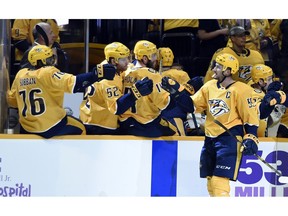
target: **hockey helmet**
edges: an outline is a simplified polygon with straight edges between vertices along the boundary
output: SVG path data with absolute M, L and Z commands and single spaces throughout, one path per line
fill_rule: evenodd
M 157 57 L 157 49 L 155 44 L 146 40 L 139 40 L 135 45 L 134 50 L 135 58 L 138 60 L 142 60 L 143 58 L 143 56 L 147 56 L 149 60 L 152 60 L 153 55 L 156 55 Z
M 273 74 L 272 68 L 270 68 L 270 67 L 263 64 L 257 64 L 253 66 L 251 72 L 251 76 L 254 83 L 258 83 L 260 79 L 263 79 L 267 84 L 267 78 L 274 75 Z
M 33 47 L 32 47 L 28 54 L 28 60 L 32 66 L 37 66 L 39 60 L 40 61 L 41 61 L 43 65 L 54 65 L 55 61 L 54 55 L 52 49 L 44 45 L 37 45 Z
M 227 53 L 222 53 L 224 54 L 220 54 L 216 57 L 215 62 L 223 66 L 223 71 L 227 70 L 229 67 L 231 70 L 231 74 L 234 74 L 238 72 L 239 68 L 239 63 L 237 58 L 232 55 Z
M 104 50 L 105 57 L 108 62 L 110 58 L 114 58 L 116 62 L 117 64 L 118 62 L 118 60 L 122 58 L 126 58 L 130 56 L 130 51 L 126 46 L 119 42 L 114 42 L 107 45 Z
M 162 59 L 162 66 L 172 66 L 174 59 L 174 55 L 172 51 L 169 47 L 162 47 L 158 49 L 159 53 L 159 58 L 160 62 Z

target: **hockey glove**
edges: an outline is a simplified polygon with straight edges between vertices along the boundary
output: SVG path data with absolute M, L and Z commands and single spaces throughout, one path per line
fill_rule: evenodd
M 165 77 L 162 78 L 161 87 L 165 90 L 170 93 L 171 96 L 175 98 L 179 96 L 179 95 L 184 89 L 184 87 L 178 83 L 178 82 L 171 78 L 165 76 Z
M 267 105 L 273 106 L 277 104 L 283 104 L 286 100 L 286 94 L 282 91 L 268 91 L 265 95 L 263 99 L 264 103 Z
M 153 90 L 153 81 L 147 77 L 144 78 L 140 80 L 139 80 L 134 84 L 133 85 L 131 89 L 136 99 L 138 99 L 142 97 L 143 96 L 149 95 Z
M 197 77 L 194 77 L 187 82 L 189 84 L 192 86 L 193 86 L 195 92 L 197 92 L 203 85 L 203 77 L 199 76 L 195 76 Z
M 273 81 L 273 82 L 269 84 L 267 91 L 269 92 L 270 91 L 279 91 L 282 87 L 282 82 L 278 81 Z
M 97 64 L 96 68 L 95 73 L 98 77 L 98 81 L 103 80 L 101 79 L 113 80 L 115 76 L 116 72 L 116 69 L 114 65 L 110 64 Z
M 246 134 L 243 138 L 242 145 L 244 146 L 242 146 L 240 151 L 245 155 L 251 155 L 256 154 L 258 150 L 258 146 L 259 142 L 258 138 L 252 134 Z

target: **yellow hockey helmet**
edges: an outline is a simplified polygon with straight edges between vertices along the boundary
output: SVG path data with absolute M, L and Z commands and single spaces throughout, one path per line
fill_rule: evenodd
M 174 59 L 174 55 L 172 51 L 169 47 L 162 47 L 158 49 L 159 53 L 159 60 L 162 60 L 162 66 L 172 66 Z
M 139 40 L 135 45 L 134 50 L 135 58 L 138 60 L 142 60 L 143 58 L 143 56 L 147 56 L 149 60 L 152 60 L 152 56 L 153 54 L 157 54 L 157 49 L 155 44 L 146 40 Z
M 223 71 L 224 71 L 229 68 L 231 68 L 231 74 L 234 74 L 238 72 L 239 68 L 239 62 L 237 58 L 232 55 L 227 53 L 222 53 L 224 54 L 220 54 L 216 57 L 215 62 L 223 66 Z
M 273 74 L 272 68 L 270 68 L 270 67 L 263 64 L 257 64 L 253 66 L 251 72 L 251 76 L 254 83 L 258 83 L 260 79 L 263 79 L 267 84 L 267 78 L 274 75 Z
M 32 47 L 28 54 L 28 60 L 32 66 L 36 66 L 39 60 L 40 61 L 44 64 L 42 65 L 52 65 L 50 61 L 46 61 L 53 56 L 53 52 L 52 49 L 44 45 L 37 45 L 33 47 Z M 55 62 L 55 59 L 54 60 Z
M 124 58 L 129 57 L 130 53 L 130 51 L 126 46 L 119 42 L 114 42 L 107 45 L 104 50 L 105 58 L 108 62 L 111 57 L 115 59 L 116 63 L 118 63 L 118 61 L 120 58 Z

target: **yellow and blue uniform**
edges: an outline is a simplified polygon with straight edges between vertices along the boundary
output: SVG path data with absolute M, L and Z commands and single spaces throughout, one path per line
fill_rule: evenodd
M 90 84 L 97 80 L 95 73 L 88 73 L 75 76 L 67 73 L 61 72 L 55 66 L 46 66 L 33 70 L 25 68 L 19 71 L 16 76 L 11 88 L 7 94 L 7 99 L 9 106 L 19 109 L 19 119 L 21 127 L 21 133 L 30 133 L 37 134 L 46 138 L 49 138 L 56 135 L 73 134 L 87 134 L 84 125 L 79 120 L 75 119 L 71 116 L 67 116 L 63 105 L 64 93 L 73 93 L 81 91 Z
M 258 115 L 259 118 L 260 116 L 260 112 L 259 107 L 263 98 L 264 98 L 265 94 L 266 93 L 261 90 L 256 88 L 254 88 L 253 93 L 253 101 L 255 104 Z M 257 132 L 257 136 L 260 137 L 266 137 L 267 135 L 267 124 L 268 118 L 264 118 L 266 119 L 260 119 L 259 122 L 259 126 Z M 253 82 L 251 79 L 247 84 L 253 88 Z
M 175 106 L 174 108 L 168 109 L 163 110 L 162 115 L 163 116 L 167 118 L 175 124 L 176 124 L 179 131 L 182 136 L 185 135 L 186 135 L 183 122 L 187 119 L 187 113 L 186 113 L 180 110 L 178 106 Z M 162 71 L 161 76 L 164 77 L 166 76 L 171 78 L 183 85 L 188 83 L 187 82 L 191 79 L 190 78 L 187 72 L 179 69 L 171 68 L 170 69 Z
M 225 88 L 216 80 L 211 80 L 202 86 L 195 94 L 191 96 L 194 108 L 188 105 L 186 100 L 184 109 L 191 111 L 191 108 L 200 113 L 206 110 L 207 116 L 205 126 L 205 140 L 200 159 L 200 177 L 205 178 L 211 176 L 220 176 L 236 181 L 241 161 L 242 155 L 240 152 L 240 144 L 235 141 L 223 128 L 217 125 L 214 121 L 215 118 L 224 125 L 241 141 L 244 133 L 256 134 L 259 122 L 255 105 L 253 102 L 253 89 L 249 86 L 241 82 L 234 82 Z M 184 105 L 184 100 L 180 102 Z M 181 100 L 180 95 L 178 100 Z
M 130 108 L 119 117 L 121 130 L 123 134 L 136 135 L 141 136 L 154 137 L 175 135 L 177 132 L 177 128 L 169 122 L 165 120 L 160 117 L 161 111 L 165 109 L 169 106 L 170 100 L 169 93 L 161 88 L 161 75 L 153 69 L 143 67 L 141 68 L 131 68 L 125 72 L 124 85 L 124 93 L 128 93 L 135 82 L 145 77 L 153 80 L 153 90 L 151 94 L 142 97 L 135 102 L 135 105 Z
M 116 74 L 113 80 L 108 80 L 104 79 L 89 86 L 85 95 L 85 99 L 80 106 L 80 118 L 83 122 L 87 130 L 87 134 L 118 134 L 118 127 L 119 129 L 117 110 L 119 108 L 117 104 L 117 100 L 123 95 L 122 91 L 123 87 L 123 77 L 124 73 L 120 74 Z

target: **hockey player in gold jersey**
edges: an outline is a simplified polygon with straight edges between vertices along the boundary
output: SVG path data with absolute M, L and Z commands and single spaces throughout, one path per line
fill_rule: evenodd
M 258 145 L 257 130 L 259 122 L 256 109 L 252 101 L 252 95 L 253 89 L 244 83 L 235 81 L 231 76 L 239 70 L 239 63 L 236 57 L 228 53 L 224 53 L 217 56 L 213 64 L 213 80 L 206 82 L 194 95 L 189 96 L 183 92 L 183 86 L 172 79 L 165 76 L 162 80 L 162 87 L 171 94 L 181 108 L 187 112 L 199 112 L 206 111 L 207 115 L 205 126 L 205 139 L 200 158 L 200 178 L 207 178 L 207 188 L 210 196 L 230 196 L 230 187 L 229 180 L 236 181 L 242 157 L 241 150 L 243 154 L 251 155 L 258 152 Z M 230 136 L 224 129 L 213 121 L 217 120 L 227 127 L 231 133 L 238 137 L 242 142 L 244 148 Z
M 220 49 L 215 52 L 212 58 L 211 63 L 215 61 L 216 58 L 219 54 L 228 53 L 236 57 L 239 62 L 239 70 L 234 74 L 233 75 L 233 79 L 236 80 L 241 81 L 247 84 L 250 79 L 251 81 L 251 72 L 253 65 L 258 64 L 264 64 L 264 60 L 261 54 L 257 51 L 245 48 L 246 39 L 246 35 L 250 33 L 244 29 L 244 28 L 240 26 L 236 26 L 231 28 L 229 32 L 229 36 L 232 42 L 232 46 L 230 47 L 225 47 Z M 207 71 L 205 76 L 204 83 L 212 79 L 213 71 L 210 66 Z
M 61 71 L 53 66 L 55 63 L 55 57 L 51 48 L 44 45 L 36 45 L 30 51 L 27 57 L 34 69 L 25 68 L 19 71 L 16 76 L 11 88 L 7 93 L 7 100 L 9 105 L 14 108 L 18 108 L 19 112 L 20 129 L 20 133 L 27 134 L 36 134 L 46 138 L 50 138 L 57 135 L 80 134 L 86 134 L 85 128 L 81 121 L 70 116 L 67 116 L 63 104 L 64 94 L 65 92 L 70 93 L 83 92 L 87 86 L 101 78 L 113 79 L 115 75 L 115 66 L 105 65 L 95 73 L 93 72 L 82 74 L 75 76 Z
M 252 78 L 254 83 L 252 87 L 260 88 L 264 91 L 259 94 L 255 93 L 256 100 L 260 118 L 260 125 L 258 131 L 259 136 L 263 135 L 265 126 L 269 128 L 270 126 L 274 126 L 280 122 L 277 132 L 277 137 L 288 137 L 288 127 L 287 108 L 288 104 L 286 94 L 283 90 L 283 83 L 277 80 L 273 82 L 273 73 L 272 69 L 268 66 L 259 64 L 254 66 L 252 70 Z
M 113 80 L 107 80 L 105 79 L 99 82 L 96 82 L 89 87 L 85 95 L 84 100 L 80 107 L 80 118 L 83 122 L 86 128 L 88 134 L 96 134 L 100 135 L 107 134 L 119 134 L 118 115 L 122 114 L 130 107 L 135 105 L 137 99 L 151 93 L 153 84 L 152 80 L 147 79 L 141 80 L 134 84 L 132 91 L 126 94 L 123 94 L 123 85 L 124 71 L 126 71 L 129 63 L 130 50 L 126 46 L 119 42 L 114 42 L 107 45 L 104 50 L 105 56 L 105 60 L 100 64 L 105 64 L 109 63 L 114 65 L 117 71 Z
M 160 47 L 159 49 L 158 47 L 159 67 L 159 73 L 160 73 L 162 77 L 167 76 L 175 80 L 186 87 L 186 89 L 189 89 L 189 94 L 194 94 L 203 84 L 202 78 L 200 77 L 196 77 L 192 79 L 191 80 L 187 72 L 177 68 L 173 68 L 174 59 L 174 55 L 172 50 L 168 47 Z M 161 114 L 161 115 L 167 119 L 168 119 L 176 124 L 181 136 L 185 136 L 186 134 L 186 130 L 184 127 L 184 123 L 187 119 L 187 113 L 182 111 L 179 107 L 175 106 L 170 109 L 164 109 Z
M 279 113 L 276 111 L 282 107 L 286 108 L 285 107 L 285 106 L 279 104 L 271 106 L 266 107 L 271 113 L 268 117 L 264 118 L 262 116 L 260 112 L 260 108 L 261 102 L 265 96 L 266 92 L 273 90 L 278 92 L 281 88 L 281 82 L 277 81 L 273 81 L 274 74 L 273 73 L 272 68 L 263 64 L 255 64 L 252 69 L 251 74 L 252 80 L 247 84 L 249 85 L 254 89 L 253 98 L 256 104 L 260 119 L 258 130 L 258 137 L 263 137 L 267 136 L 267 132 L 268 126 L 272 125 L 270 124 L 275 124 L 280 121 L 281 116 L 279 116 L 277 120 L 272 116 L 275 116 L 274 113 L 275 112 Z M 268 119 L 270 125 L 267 125 Z
M 124 113 L 120 115 L 120 127 L 122 134 L 149 137 L 153 137 L 168 136 L 178 134 L 177 129 L 173 124 L 166 119 L 160 117 L 161 111 L 169 106 L 170 100 L 169 93 L 161 88 L 161 75 L 152 68 L 155 68 L 157 64 L 157 49 L 155 44 L 145 40 L 140 40 L 135 44 L 134 51 L 136 61 L 134 67 L 130 68 L 125 72 L 124 85 L 124 92 L 126 93 L 133 90 L 133 85 L 138 81 L 146 77 L 153 80 L 153 90 L 151 94 L 140 98 L 136 101 L 135 106 L 133 106 Z

